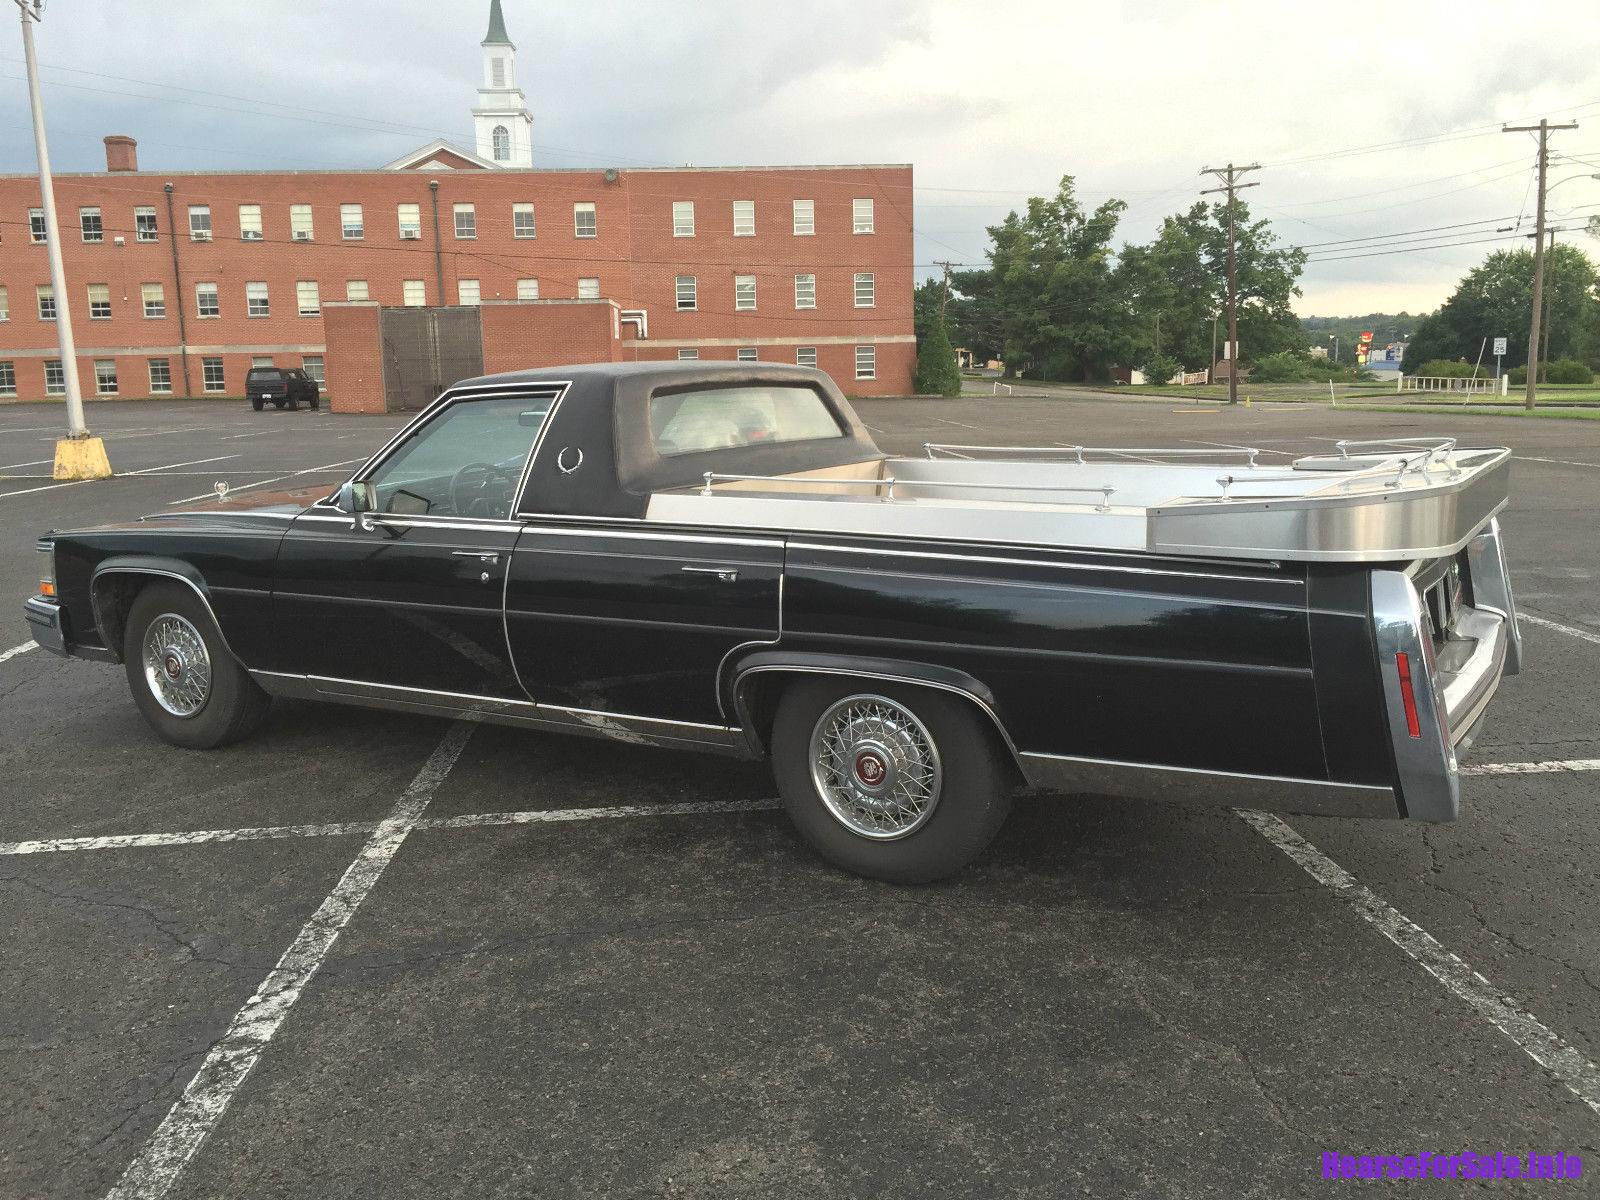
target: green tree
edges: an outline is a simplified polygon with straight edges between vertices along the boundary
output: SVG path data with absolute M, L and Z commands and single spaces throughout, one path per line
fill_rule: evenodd
M 938 318 L 941 300 L 944 294 L 942 279 L 928 279 L 917 285 L 914 291 L 914 331 L 918 344 L 922 343 Z
M 954 352 L 943 321 L 935 310 L 932 323 L 925 338 L 919 341 L 915 379 L 915 389 L 918 394 L 954 397 L 961 393 L 961 379 Z
M 1416 364 L 1434 360 L 1477 362 L 1484 340 L 1504 335 L 1508 340 L 1505 367 L 1526 365 L 1531 313 L 1533 252 L 1525 249 L 1495 251 L 1464 277 L 1441 309 L 1421 322 L 1407 347 L 1406 362 Z M 1549 314 L 1547 358 L 1571 357 L 1600 366 L 1600 300 L 1595 297 L 1600 278 L 1593 263 L 1577 247 L 1558 242 L 1546 260 L 1546 301 Z M 1484 349 L 1484 362 L 1492 364 L 1492 358 Z
M 1077 202 L 1072 176 L 1064 176 L 1054 197 L 1032 197 L 1023 213 L 1012 212 L 1000 225 L 990 227 L 989 269 L 983 282 L 973 281 L 998 323 L 1008 374 L 1023 368 L 1047 378 L 1087 379 L 1107 377 L 1111 364 L 1128 359 L 1136 345 L 1129 334 L 1128 312 L 1116 283 L 1111 240 L 1125 203 L 1109 199 L 1090 212 Z

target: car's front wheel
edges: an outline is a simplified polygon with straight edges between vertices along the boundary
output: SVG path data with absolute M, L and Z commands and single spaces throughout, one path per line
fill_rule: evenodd
M 125 670 L 134 701 L 153 730 L 165 740 L 187 748 L 211 749 L 239 739 L 253 731 L 264 717 L 271 700 L 232 656 L 206 605 L 186 586 L 165 581 L 151 584 L 139 593 L 130 609 L 123 644 Z
M 261 412 L 264 408 L 264 400 L 259 397 L 253 397 L 250 402 L 252 409 L 256 412 Z
M 782 694 L 771 735 L 774 772 L 786 810 L 803 837 L 829 861 L 855 874 L 901 883 L 927 883 L 956 873 L 987 847 L 1008 814 L 1013 780 L 995 733 L 968 701 L 941 691 L 879 682 L 824 679 L 795 682 Z

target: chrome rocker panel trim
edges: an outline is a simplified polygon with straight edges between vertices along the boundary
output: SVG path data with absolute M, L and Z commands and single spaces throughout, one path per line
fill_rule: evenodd
M 1030 787 L 1054 791 L 1162 801 L 1193 807 L 1236 807 L 1315 815 L 1397 818 L 1401 817 L 1397 796 L 1391 787 L 1230 772 L 1025 752 L 1019 757 Z
M 708 751 L 743 758 L 756 757 L 743 730 L 738 728 L 543 704 L 531 701 L 450 692 L 328 677 L 253 670 L 248 673 L 262 689 L 276 696 L 438 716 L 552 732 L 575 734 L 661 748 Z

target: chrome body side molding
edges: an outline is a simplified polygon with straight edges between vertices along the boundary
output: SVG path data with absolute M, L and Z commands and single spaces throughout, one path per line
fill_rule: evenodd
M 1030 786 L 1046 790 L 1162 801 L 1196 807 L 1238 807 L 1303 814 L 1395 818 L 1402 816 L 1394 790 L 1388 787 L 1197 769 L 1025 752 L 1020 756 L 1022 768 Z
M 280 697 L 341 703 L 380 709 L 440 716 L 546 731 L 599 737 L 631 744 L 715 752 L 745 758 L 757 756 L 741 728 L 541 704 L 531 701 L 446 692 L 330 677 L 252 670 L 249 675 L 267 692 Z

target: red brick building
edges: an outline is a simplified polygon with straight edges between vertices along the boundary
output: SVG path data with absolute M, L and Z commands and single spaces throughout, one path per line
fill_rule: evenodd
M 52 304 L 72 304 L 84 396 L 240 396 L 251 364 L 306 365 L 340 404 L 339 345 L 329 356 L 330 305 L 485 305 L 483 330 L 486 371 L 595 359 L 706 358 L 814 362 L 857 395 L 909 393 L 913 368 L 912 170 L 907 166 L 583 170 L 475 169 L 479 160 L 447 148 L 411 156 L 401 169 L 342 172 L 139 172 L 131 140 L 107 138 L 108 172 L 56 177 L 69 296 L 52 296 L 36 176 L 0 175 L 0 398 L 39 399 L 61 390 Z M 587 318 L 571 310 L 578 299 L 601 307 Z M 487 311 L 521 300 L 514 314 Z

